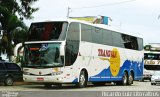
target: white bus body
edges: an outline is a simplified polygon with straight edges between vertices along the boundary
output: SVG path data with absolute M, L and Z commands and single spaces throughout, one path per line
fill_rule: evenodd
M 125 34 L 119 31 L 116 31 L 105 26 L 87 23 L 70 19 L 65 21 L 57 21 L 43 22 L 33 23 L 30 28 L 29 34 L 31 37 L 28 42 L 24 42 L 24 59 L 23 70 L 24 72 L 23 77 L 24 81 L 28 82 L 43 83 L 47 85 L 66 83 L 76 83 L 80 87 L 86 86 L 87 82 L 91 82 L 96 85 L 97 84 L 103 84 L 106 82 L 114 82 L 118 84 L 129 85 L 133 83 L 133 80 L 138 80 L 142 78 L 143 72 L 143 40 L 137 37 Z M 60 33 L 58 38 L 52 39 L 46 38 L 48 35 L 35 36 L 40 34 L 33 34 L 32 29 L 33 27 L 37 27 L 38 30 L 42 32 L 42 34 L 51 32 L 48 28 L 53 29 L 49 23 L 52 24 L 58 28 L 61 28 L 58 33 Z M 37 37 L 42 37 L 44 38 L 34 40 L 34 36 Z M 33 33 L 36 33 L 35 29 Z

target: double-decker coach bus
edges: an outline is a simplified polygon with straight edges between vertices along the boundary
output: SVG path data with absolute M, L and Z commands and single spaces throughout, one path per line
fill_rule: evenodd
M 76 20 L 68 19 L 67 20 L 40 22 L 32 23 L 29 30 L 28 35 L 28 41 L 23 43 L 24 50 L 23 77 L 24 81 L 28 82 L 41 83 L 46 86 L 50 86 L 54 84 L 72 83 L 77 85 L 79 88 L 87 86 L 87 82 L 91 82 L 95 85 L 103 85 L 107 82 L 114 82 L 120 85 L 129 85 L 133 84 L 133 80 L 140 80 L 143 74 L 143 55 L 144 57 L 143 48 L 143 42 L 142 38 L 125 34 L 119 31 L 114 30 L 109 27 L 105 25 L 99 24 L 93 24 Z
M 147 73 L 148 72 L 149 72 L 148 76 L 147 74 L 142 77 L 146 78 L 150 78 L 151 81 L 151 77 L 154 72 L 155 71 L 160 70 L 160 44 L 158 43 L 152 43 L 150 44 L 145 47 L 144 56 L 144 67 Z

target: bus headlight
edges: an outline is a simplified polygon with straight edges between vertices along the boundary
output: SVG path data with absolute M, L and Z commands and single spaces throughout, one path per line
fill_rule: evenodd
M 24 75 L 30 75 L 30 73 L 28 72 L 23 72 Z

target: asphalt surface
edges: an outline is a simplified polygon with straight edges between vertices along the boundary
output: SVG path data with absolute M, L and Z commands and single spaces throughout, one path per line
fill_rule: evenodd
M 148 81 L 141 82 L 137 81 L 134 81 L 134 84 L 130 86 L 119 86 L 115 85 L 112 83 L 108 83 L 104 86 L 95 86 L 91 84 L 90 83 L 87 87 L 83 88 L 78 88 L 74 85 L 70 84 L 69 86 L 69 84 L 65 84 L 60 87 L 54 86 L 53 86 L 49 88 L 44 87 L 44 85 L 38 84 L 26 83 L 18 82 L 20 83 L 15 83 L 14 86 L 5 86 L 1 85 L 0 87 L 0 91 L 160 91 L 160 85 L 150 85 L 152 84 Z

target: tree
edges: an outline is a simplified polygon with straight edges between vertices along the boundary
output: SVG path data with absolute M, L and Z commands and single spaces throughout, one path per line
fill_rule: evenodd
M 3 51 L 3 52 L 6 51 L 8 56 L 11 56 L 12 54 L 12 48 L 13 32 L 17 27 L 21 27 L 22 29 L 26 29 L 26 27 L 24 23 L 23 22 L 24 17 L 25 19 L 29 19 L 33 18 L 32 15 L 32 13 L 36 12 L 38 9 L 39 8 L 35 8 L 31 7 L 34 2 L 39 1 L 37 0 L 0 0 L 0 23 L 4 32 L 0 46 L 0 52 Z
M 13 30 L 13 41 L 15 45 L 19 43 L 23 42 L 27 40 L 27 28 L 25 28 L 17 27 L 17 28 Z

